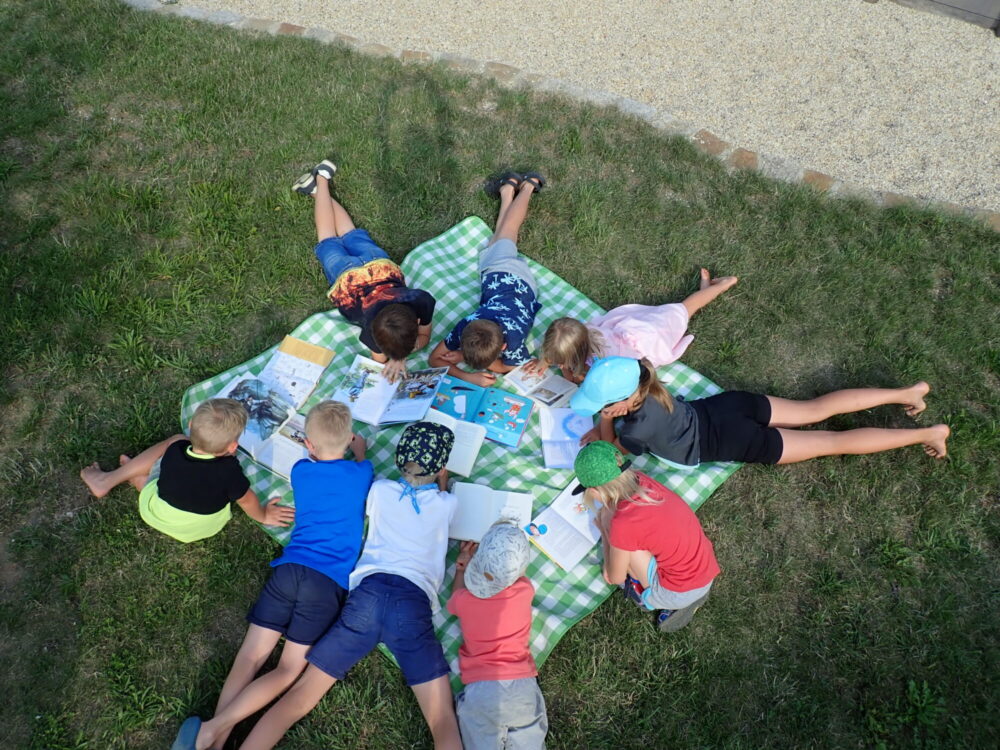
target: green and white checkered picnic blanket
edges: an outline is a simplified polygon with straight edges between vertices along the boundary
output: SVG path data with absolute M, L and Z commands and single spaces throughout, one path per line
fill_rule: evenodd
M 479 217 L 469 217 L 439 236 L 421 244 L 407 255 L 402 265 L 409 286 L 426 290 L 437 300 L 431 346 L 411 359 L 410 367 L 424 366 L 432 345 L 479 305 L 480 283 L 475 260 L 492 233 Z M 615 591 L 602 578 L 599 546 L 573 571 L 563 571 L 533 547 L 527 574 L 536 588 L 530 646 L 539 667 L 562 636 Z M 543 464 L 538 418 L 533 414 L 521 443 L 515 451 L 486 440 L 480 452 L 471 480 L 496 488 L 534 493 L 536 513 L 546 507 L 573 478 L 571 470 L 547 470 Z M 333 393 L 357 354 L 365 350 L 358 340 L 358 330 L 334 310 L 311 316 L 290 333 L 294 337 L 335 350 L 336 355 L 301 413 Z M 689 471 L 676 471 L 648 455 L 635 460 L 634 466 L 676 491 L 695 510 L 738 468 L 738 464 L 704 463 Z M 586 321 L 604 310 L 549 270 L 528 260 L 538 282 L 541 306 L 531 335 L 538 338 L 556 318 L 568 316 Z M 181 421 L 185 428 L 198 403 L 214 396 L 237 375 L 259 373 L 276 347 L 272 347 L 254 358 L 189 389 L 183 399 Z M 438 596 L 443 607 L 435 617 L 435 625 L 458 686 L 457 656 L 461 638 L 457 619 L 447 614 L 443 606 L 450 594 L 458 545 L 451 543 L 445 580 Z M 379 476 L 394 476 L 394 444 L 402 425 L 378 428 L 356 422 L 354 429 L 368 441 L 368 454 Z M 659 371 L 672 392 L 689 399 L 713 395 L 722 389 L 686 365 L 677 362 Z M 277 495 L 292 500 L 290 483 L 253 462 L 242 451 L 238 456 L 255 492 L 262 501 Z M 262 527 L 282 545 L 288 542 L 290 529 Z

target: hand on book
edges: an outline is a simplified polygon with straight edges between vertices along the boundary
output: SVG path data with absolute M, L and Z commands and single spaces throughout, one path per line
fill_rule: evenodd
M 540 358 L 530 360 L 523 365 L 524 372 L 529 375 L 543 375 L 550 365 L 545 360 Z
M 470 373 L 467 379 L 468 381 L 485 388 L 489 388 L 495 385 L 497 375 L 491 372 L 477 372 L 475 373 Z
M 600 430 L 597 425 L 590 430 L 583 434 L 580 440 L 580 445 L 586 445 L 592 442 L 600 440 Z
M 271 526 L 288 526 L 294 522 L 295 511 L 294 507 L 282 506 L 277 505 L 282 498 L 280 497 L 273 497 L 265 507 L 263 524 Z
M 470 541 L 462 541 L 460 547 L 460 552 L 456 560 L 456 571 L 464 571 L 478 547 L 478 543 Z
M 389 359 L 385 364 L 382 374 L 388 382 L 393 383 L 407 376 L 406 360 L 399 360 Z

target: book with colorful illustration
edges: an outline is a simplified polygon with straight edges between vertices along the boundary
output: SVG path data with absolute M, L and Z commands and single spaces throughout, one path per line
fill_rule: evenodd
M 432 368 L 410 372 L 401 379 L 391 383 L 382 375 L 384 365 L 359 354 L 331 399 L 347 404 L 354 419 L 373 425 L 381 425 L 417 421 L 422 419 L 434 401 L 435 395 L 447 372 L 447 368 Z
M 557 374 L 548 370 L 537 373 L 527 371 L 526 364 L 518 367 L 503 376 L 503 384 L 510 387 L 519 394 L 527 396 L 541 405 L 549 407 L 562 407 L 568 405 L 572 396 L 578 389 L 577 385 Z
M 568 408 L 552 408 L 540 407 L 539 414 L 543 457 L 546 468 L 553 469 L 572 469 L 577 455 L 582 447 L 580 442 L 584 435 L 594 427 L 593 418 L 582 416 Z
M 572 494 L 578 483 L 574 481 L 547 507 L 524 527 L 532 543 L 562 569 L 569 571 L 579 564 L 601 538 L 601 533 L 591 512 L 583 502 L 583 494 Z
M 517 447 L 525 430 L 534 405 L 531 399 L 497 388 L 484 388 L 451 376 L 447 376 L 434 397 L 434 408 L 457 419 L 468 421 L 481 425 L 486 428 L 486 438 L 509 447 Z

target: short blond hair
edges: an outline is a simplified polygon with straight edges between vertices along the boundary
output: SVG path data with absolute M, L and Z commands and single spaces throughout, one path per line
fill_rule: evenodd
M 581 376 L 586 374 L 588 357 L 600 358 L 604 356 L 604 341 L 601 333 L 573 318 L 565 317 L 556 320 L 550 325 L 544 336 L 542 346 L 542 358 L 549 364 L 570 369 L 576 374 Z
M 228 398 L 214 398 L 206 401 L 199 405 L 191 419 L 189 428 L 192 447 L 199 452 L 215 455 L 225 454 L 231 444 L 237 441 L 247 424 L 248 414 L 244 406 L 238 401 Z
M 340 402 L 327 400 L 319 403 L 310 410 L 305 421 L 305 434 L 316 451 L 327 453 L 336 453 L 345 451 L 353 436 L 352 427 L 352 417 L 348 406 Z
M 427 474 L 422 466 L 415 462 L 407 462 L 400 472 L 403 479 L 414 488 L 427 485 L 437 480 L 437 474 Z

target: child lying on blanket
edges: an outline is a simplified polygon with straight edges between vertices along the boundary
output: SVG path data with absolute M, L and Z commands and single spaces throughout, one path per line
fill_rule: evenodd
M 459 618 L 463 639 L 459 652 L 461 678 L 466 687 L 456 700 L 456 712 L 465 750 L 493 750 L 497 748 L 544 748 L 548 724 L 545 703 L 537 682 L 537 669 L 529 648 L 534 588 L 525 574 L 529 558 L 529 543 L 523 531 L 513 524 L 500 520 L 488 530 L 479 544 L 464 542 L 457 561 L 453 592 L 446 609 Z
M 271 566 L 275 568 L 247 617 L 250 626 L 220 694 L 213 719 L 202 723 L 198 717 L 190 717 L 182 726 L 172 750 L 221 750 L 233 726 L 273 701 L 292 684 L 307 666 L 306 653 L 336 620 L 346 600 L 349 577 L 362 546 L 365 501 L 373 479 L 373 464 L 365 459 L 365 440 L 352 433 L 351 413 L 345 404 L 326 400 L 312 407 L 305 420 L 305 442 L 312 458 L 298 461 L 290 471 L 297 516 L 289 543 Z M 282 636 L 286 639 L 276 669 L 254 679 Z M 348 447 L 354 455 L 354 462 L 343 458 Z
M 861 428 L 843 431 L 800 430 L 796 428 L 821 422 L 835 415 L 851 413 L 889 404 L 903 404 L 907 415 L 913 417 L 923 412 L 930 386 L 924 382 L 897 389 L 866 388 L 836 391 L 804 402 L 739 391 L 731 391 L 688 402 L 671 398 L 648 361 L 621 357 L 609 357 L 596 362 L 571 400 L 572 409 L 587 416 L 600 412 L 600 423 L 584 437 L 584 443 L 597 438 L 615 444 L 620 450 L 638 455 L 650 453 L 675 464 L 693 466 L 706 461 L 736 461 L 748 463 L 788 464 L 823 456 L 874 453 L 921 443 L 930 457 L 944 458 L 950 429 L 943 424 L 914 429 Z
M 603 573 L 608 583 L 622 586 L 627 598 L 646 610 L 657 610 L 657 624 L 661 632 L 673 632 L 687 625 L 697 610 L 707 599 L 713 580 L 720 572 L 711 542 L 707 538 L 695 514 L 678 495 L 646 475 L 631 469 L 620 452 L 608 442 L 598 441 L 584 447 L 575 460 L 574 468 L 580 485 L 574 492 L 585 492 L 584 501 L 594 512 L 603 532 L 604 558 Z
M 461 743 L 448 676 L 450 671 L 432 624 L 432 609 L 438 606 L 437 591 L 443 582 L 449 525 L 456 507 L 456 497 L 445 491 L 447 472 L 444 468 L 455 440 L 452 431 L 440 425 L 420 421 L 407 427 L 397 445 L 396 462 L 402 477 L 398 482 L 382 478 L 374 483 L 368 497 L 369 532 L 360 558 L 350 578 L 350 594 L 338 620 L 307 654 L 309 666 L 291 689 L 264 714 L 242 746 L 243 750 L 262 750 L 273 747 L 296 721 L 306 715 L 338 680 L 343 680 L 350 669 L 382 641 L 392 652 L 415 695 L 438 750 L 461 750 Z
M 528 361 L 530 357 L 525 343 L 540 305 L 537 299 L 537 283 L 523 256 L 519 255 L 516 245 L 519 229 L 526 217 L 531 196 L 545 185 L 544 177 L 536 173 L 521 175 L 510 172 L 501 177 L 497 189 L 500 201 L 496 230 L 478 259 L 478 269 L 481 276 L 481 293 L 479 309 L 461 321 L 432 352 L 429 359 L 431 367 L 449 366 L 449 375 L 486 387 L 494 384 L 497 373 L 503 374 Z M 457 365 L 463 362 L 477 372 L 468 372 Z
M 314 198 L 314 217 L 318 241 L 315 252 L 330 285 L 328 297 L 348 321 L 361 327 L 359 339 L 371 351 L 373 359 L 387 364 L 382 374 L 391 382 L 406 374 L 406 357 L 429 344 L 435 300 L 427 291 L 408 288 L 401 270 L 371 238 L 366 230 L 357 228 L 343 206 L 331 196 L 329 184 L 337 168 L 331 160 L 324 160 L 292 185 L 295 191 Z
M 209 399 L 197 408 L 190 422 L 190 439 L 182 434 L 175 435 L 146 449 L 133 458 L 121 455 L 119 468 L 107 472 L 102 471 L 96 462 L 79 473 L 94 497 L 101 498 L 121 483 L 128 482 L 139 491 L 139 512 L 144 521 L 154 528 L 182 542 L 192 542 L 212 536 L 220 531 L 231 518 L 230 503 L 234 501 L 256 522 L 276 526 L 287 526 L 294 518 L 294 509 L 276 505 L 280 498 L 273 499 L 265 507 L 261 506 L 235 455 L 239 437 L 247 424 L 247 413 L 243 405 L 233 399 Z
M 700 289 L 680 302 L 656 306 L 632 304 L 621 306 L 591 320 L 586 324 L 569 317 L 559 318 L 550 325 L 544 336 L 540 357 L 526 367 L 530 371 L 542 372 L 550 366 L 558 367 L 566 378 L 578 384 L 582 382 L 589 368 L 596 359 L 611 356 L 646 358 L 657 368 L 678 360 L 694 338 L 686 332 L 689 320 L 698 311 L 737 283 L 737 277 L 731 276 L 712 279 L 707 269 L 702 268 L 700 274 Z

